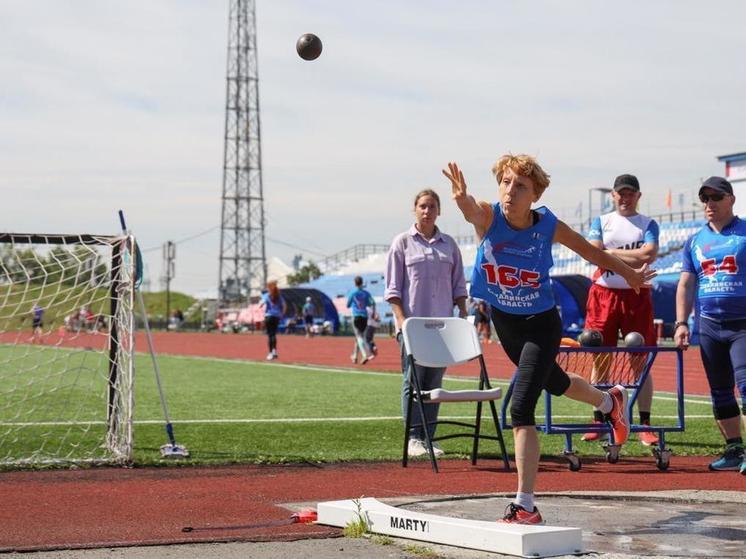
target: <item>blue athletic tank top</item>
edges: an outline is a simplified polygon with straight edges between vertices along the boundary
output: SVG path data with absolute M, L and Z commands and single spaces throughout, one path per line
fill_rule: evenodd
M 265 316 L 271 316 L 281 318 L 282 316 L 283 298 L 279 295 L 276 302 L 272 300 L 268 293 L 265 293 L 263 296 L 265 307 Z
M 716 233 L 707 225 L 690 237 L 684 246 L 682 271 L 696 274 L 698 279 L 698 294 L 701 316 L 713 320 L 723 321 L 743 319 L 746 315 L 746 222 L 736 217 L 720 233 Z
M 522 315 L 536 314 L 553 308 L 556 304 L 549 278 L 549 271 L 553 264 L 551 247 L 557 223 L 557 217 L 544 206 L 534 210 L 541 218 L 532 226 L 523 230 L 515 230 L 507 222 L 499 204 L 493 204 L 494 215 L 493 220 L 478 249 L 471 279 L 470 296 L 488 301 L 494 307 L 508 313 Z

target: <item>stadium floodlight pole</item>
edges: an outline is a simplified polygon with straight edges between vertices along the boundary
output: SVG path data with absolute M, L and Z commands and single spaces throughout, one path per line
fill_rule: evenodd
M 164 392 L 161 384 L 159 367 L 156 359 L 155 352 L 143 297 L 141 292 L 139 286 L 135 289 L 142 316 L 149 351 L 153 367 L 157 387 L 166 424 L 165 427 L 170 444 L 162 445 L 160 449 L 162 457 L 189 457 L 189 452 L 185 446 L 177 444 L 175 439 Z M 123 211 L 119 210 L 119 218 L 123 234 L 129 234 L 126 225 Z
M 228 41 L 226 75 L 226 89 L 220 243 L 218 286 L 218 308 L 242 307 L 251 303 L 265 287 L 268 274 L 265 241 L 265 220 L 262 170 L 259 83 L 255 0 L 229 0 Z

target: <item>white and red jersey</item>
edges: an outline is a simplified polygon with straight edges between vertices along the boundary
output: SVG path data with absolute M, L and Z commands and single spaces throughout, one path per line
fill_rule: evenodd
M 615 211 L 595 218 L 591 226 L 588 236 L 588 240 L 601 240 L 605 249 L 636 249 L 647 243 L 658 245 L 659 241 L 659 228 L 657 223 L 650 217 L 640 214 L 628 217 L 622 216 Z M 593 276 L 594 283 L 609 288 L 630 289 L 629 285 L 625 279 L 611 271 L 598 268 Z

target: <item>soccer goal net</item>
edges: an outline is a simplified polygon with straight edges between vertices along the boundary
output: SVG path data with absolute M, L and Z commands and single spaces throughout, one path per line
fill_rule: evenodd
M 0 465 L 8 466 L 77 463 L 123 463 L 131 460 L 132 448 L 133 391 L 134 370 L 133 305 L 136 276 L 135 239 L 130 236 L 0 234 Z

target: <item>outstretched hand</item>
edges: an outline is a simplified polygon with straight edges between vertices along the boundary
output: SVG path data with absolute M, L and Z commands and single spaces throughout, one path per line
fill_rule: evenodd
M 657 275 L 657 271 L 649 268 L 647 263 L 641 267 L 633 270 L 634 273 L 629 275 L 629 277 L 625 278 L 630 287 L 637 293 L 639 293 L 640 288 L 652 287 L 649 282 Z
M 474 226 L 477 237 L 481 240 L 490 224 L 492 223 L 493 215 L 491 206 L 486 203 L 476 201 L 472 196 L 467 193 L 467 188 L 463 173 L 455 162 L 449 162 L 447 170 L 443 168 L 442 173 L 450 180 L 452 189 L 452 197 L 466 220 Z
M 457 164 L 453 162 L 448 162 L 448 170 L 443 169 L 442 172 L 451 182 L 453 199 L 458 203 L 466 198 L 467 194 L 467 186 L 462 172 L 459 168 Z

